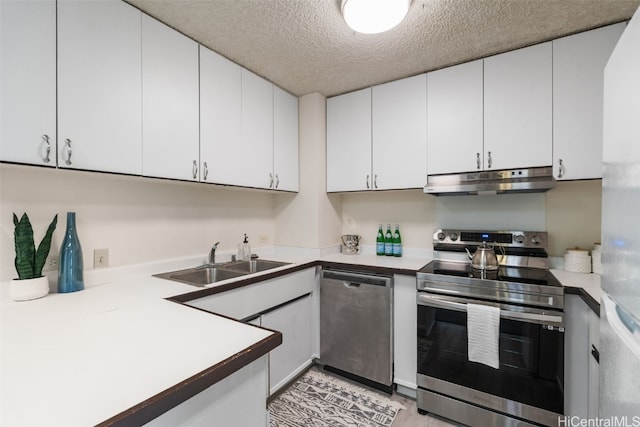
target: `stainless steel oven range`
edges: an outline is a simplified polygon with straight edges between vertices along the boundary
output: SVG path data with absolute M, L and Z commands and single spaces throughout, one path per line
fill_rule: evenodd
M 482 426 L 557 425 L 559 416 L 563 414 L 564 322 L 563 287 L 549 271 L 546 232 L 448 230 L 436 230 L 433 237 L 435 259 L 417 273 L 417 385 L 417 402 L 419 413 L 430 412 L 467 425 Z M 467 313 L 468 304 L 499 307 L 498 346 L 498 368 L 469 360 Z M 499 265 L 497 270 L 483 270 L 472 268 L 465 247 L 472 254 L 483 242 L 494 247 Z

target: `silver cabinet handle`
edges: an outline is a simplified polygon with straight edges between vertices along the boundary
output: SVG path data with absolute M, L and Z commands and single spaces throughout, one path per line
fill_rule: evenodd
M 491 168 L 492 166 L 492 160 L 491 151 L 488 151 L 487 156 L 488 156 L 487 158 L 488 168 Z
M 68 166 L 72 164 L 71 160 L 72 154 L 71 140 L 69 139 L 65 139 L 65 149 L 67 156 L 65 160 L 65 164 Z
M 369 189 L 370 189 L 370 185 L 369 180 L 370 176 L 368 173 L 366 176 L 366 188 Z
M 480 170 L 481 168 L 481 163 L 480 154 L 478 151 L 476 154 L 476 161 L 477 169 Z
M 50 154 L 51 148 L 50 139 L 48 135 L 44 134 L 42 137 L 42 141 L 41 145 L 45 145 L 45 153 L 42 159 L 45 163 L 49 163 L 50 161 Z
M 500 317 L 506 319 L 543 324 L 553 324 L 558 326 L 563 325 L 564 319 L 562 315 L 556 315 L 540 313 L 511 311 L 507 310 L 501 310 Z M 458 302 L 447 301 L 445 297 L 426 295 L 418 293 L 417 300 L 418 305 L 463 312 L 467 311 L 467 304 Z M 500 304 L 496 303 L 482 302 L 481 305 L 494 306 L 500 307 Z M 478 301 L 473 301 L 473 303 L 478 304 Z
M 565 167 L 562 159 L 559 159 L 558 162 L 559 166 L 558 173 L 558 178 L 562 178 L 564 176 L 565 172 Z
M 208 167 L 207 162 L 204 162 L 203 165 L 203 179 L 206 181 L 208 177 Z
M 193 160 L 193 164 L 192 169 L 193 179 L 196 179 L 198 174 L 198 165 L 196 160 Z
M 270 181 L 269 188 L 273 188 L 274 184 L 274 177 L 272 173 L 269 173 Z
M 378 188 L 377 179 L 378 175 L 376 173 L 374 176 L 374 188 L 376 189 Z
M 279 178 L 278 174 L 275 174 L 275 188 L 277 189 L 279 185 Z

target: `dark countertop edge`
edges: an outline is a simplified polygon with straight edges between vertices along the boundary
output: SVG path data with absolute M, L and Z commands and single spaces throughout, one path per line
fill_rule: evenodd
M 147 423 L 177 406 L 199 393 L 227 377 L 271 351 L 282 343 L 282 333 L 270 330 L 273 334 L 222 361 L 134 406 L 98 424 L 99 427 L 108 426 L 121 426 L 142 425 Z
M 344 269 L 357 270 L 363 272 L 368 272 L 380 274 L 397 274 L 402 275 L 415 276 L 418 270 L 394 268 L 395 267 L 386 267 L 347 263 L 328 261 L 318 261 L 320 266 L 335 269 Z M 419 267 L 423 268 L 424 266 Z
M 580 296 L 582 299 L 596 315 L 600 316 L 600 306 L 599 302 L 594 299 L 584 288 L 577 287 L 573 287 L 565 286 L 564 288 L 566 294 L 571 294 Z
M 297 264 L 291 267 L 244 279 L 240 278 L 226 284 L 213 287 L 201 288 L 195 291 L 181 294 L 166 299 L 174 302 L 183 303 L 208 296 L 228 291 L 246 286 L 263 281 L 290 274 L 299 271 L 318 266 L 339 269 L 356 269 L 360 271 L 382 274 L 395 274 L 416 276 L 417 270 L 395 268 L 337 262 L 316 260 L 308 262 Z

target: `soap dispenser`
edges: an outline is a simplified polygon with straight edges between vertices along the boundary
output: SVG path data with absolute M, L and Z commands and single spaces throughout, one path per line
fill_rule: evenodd
M 246 233 L 245 232 L 243 242 L 239 244 L 238 255 L 238 259 L 247 261 L 251 259 L 251 248 L 248 242 L 248 237 Z

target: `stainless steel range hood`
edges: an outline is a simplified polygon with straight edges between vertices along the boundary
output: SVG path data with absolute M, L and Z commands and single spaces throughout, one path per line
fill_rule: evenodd
M 486 171 L 439 175 L 428 175 L 427 184 L 424 188 L 424 193 L 438 196 L 459 195 L 466 195 L 514 193 L 544 192 L 556 186 L 552 166 L 531 168 L 503 170 L 499 171 Z

